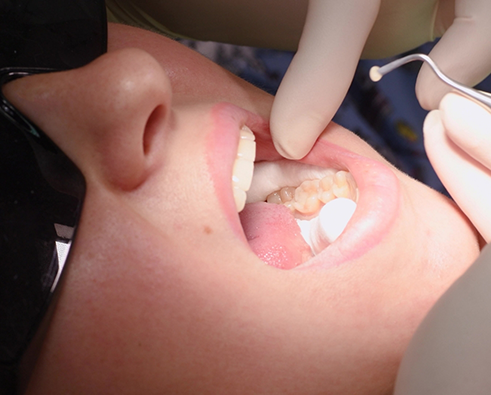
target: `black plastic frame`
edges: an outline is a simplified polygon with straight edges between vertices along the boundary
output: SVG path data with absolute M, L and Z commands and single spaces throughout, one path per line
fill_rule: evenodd
M 0 395 L 11 395 L 23 392 L 37 357 L 63 277 L 62 273 L 67 266 L 81 214 L 85 191 L 85 180 L 78 168 L 49 138 L 46 134 L 17 110 L 1 93 L 0 98 Z M 0 89 L 9 81 L 29 75 L 73 68 L 85 65 L 107 50 L 107 26 L 104 0 L 0 0 Z M 61 254 L 56 246 L 62 246 L 66 252 Z

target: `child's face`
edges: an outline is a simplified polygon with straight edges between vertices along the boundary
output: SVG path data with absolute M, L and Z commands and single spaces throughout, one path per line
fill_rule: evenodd
M 474 231 L 452 202 L 394 169 L 355 135 L 333 123 L 304 163 L 349 170 L 359 186 L 358 210 L 343 236 L 308 265 L 286 271 L 264 264 L 251 250 L 244 237 L 234 203 L 231 181 L 240 128 L 245 124 L 256 133 L 259 160 L 279 160 L 269 139 L 267 123 L 272 97 L 242 81 L 176 43 L 150 33 L 119 26 L 111 26 L 109 54 L 80 69 L 62 73 L 28 77 L 7 85 L 4 93 L 37 124 L 74 160 L 86 177 L 88 188 L 83 214 L 66 280 L 29 389 L 32 394 L 178 394 L 232 394 L 389 393 L 401 356 L 418 323 L 437 298 L 474 260 L 480 250 Z M 270 226 L 263 237 L 281 231 Z M 136 49 L 115 51 L 125 47 L 140 47 L 152 55 Z

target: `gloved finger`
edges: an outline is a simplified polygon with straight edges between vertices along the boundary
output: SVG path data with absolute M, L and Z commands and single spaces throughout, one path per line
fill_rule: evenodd
M 426 152 L 437 174 L 452 197 L 487 242 L 491 241 L 491 208 L 489 203 L 491 199 L 491 171 L 465 152 L 450 139 L 443 124 L 441 110 L 433 110 L 427 116 L 423 127 Z
M 458 94 L 450 93 L 445 96 L 440 104 L 441 116 L 444 127 L 449 138 L 458 146 L 477 161 L 489 169 L 491 169 L 491 112 L 483 106 Z
M 377 16 L 380 0 L 310 0 L 307 18 L 297 52 L 282 81 L 273 104 L 270 124 L 273 140 L 279 153 L 289 159 L 300 159 L 308 153 L 339 107 L 348 89 L 365 42 Z
M 455 0 L 455 20 L 429 54 L 443 72 L 453 79 L 468 86 L 474 86 L 488 75 L 491 71 L 491 0 Z M 416 85 L 416 93 L 422 107 L 429 110 L 438 108 L 441 99 L 451 89 L 437 78 L 426 64 L 422 66 Z

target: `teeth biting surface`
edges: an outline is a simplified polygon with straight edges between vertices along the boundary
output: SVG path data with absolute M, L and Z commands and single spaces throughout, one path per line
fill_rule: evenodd
M 288 207 L 296 219 L 305 219 L 317 215 L 322 207 L 327 203 L 338 198 L 346 198 L 356 202 L 358 198 L 358 192 L 356 183 L 352 175 L 348 172 L 329 169 L 322 178 L 318 179 L 305 180 L 297 187 L 287 186 L 268 195 L 266 199 L 267 203 L 282 204 Z
M 284 178 L 277 182 L 281 185 L 290 184 L 279 187 L 262 199 L 268 203 L 286 206 L 299 225 L 301 234 L 306 243 L 310 246 L 314 255 L 321 252 L 339 237 L 346 227 L 356 209 L 358 197 L 358 190 L 356 182 L 349 171 L 308 167 L 300 167 L 296 172 L 287 170 L 281 177 L 276 168 L 266 165 L 260 165 L 256 168 L 259 174 L 266 177 L 266 172 L 262 171 L 263 166 L 268 169 L 266 180 L 272 177 Z M 272 181 L 266 181 L 266 186 L 258 187 L 254 184 L 249 193 L 248 201 L 254 199 L 261 199 L 267 190 L 273 188 Z M 295 186 L 296 177 L 302 177 L 303 181 L 299 182 Z M 287 181 L 289 177 L 292 181 Z
M 345 171 L 338 171 L 334 176 L 332 188 L 334 195 L 338 198 L 346 198 L 355 201 L 357 200 L 357 192 L 358 192 L 355 180 L 351 174 Z
M 232 186 L 237 212 L 243 211 L 247 197 L 246 193 L 249 189 L 251 185 L 254 169 L 254 164 L 256 149 L 255 137 L 251 130 L 244 125 L 240 132 L 240 137 L 237 151 L 237 155 L 233 166 L 232 181 Z

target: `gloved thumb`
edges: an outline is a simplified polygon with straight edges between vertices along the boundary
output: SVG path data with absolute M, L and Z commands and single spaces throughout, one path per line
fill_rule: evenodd
M 273 140 L 279 153 L 288 159 L 300 159 L 306 155 L 332 118 L 339 107 L 348 89 L 367 38 L 378 14 L 380 0 L 310 0 L 307 18 L 297 52 L 290 65 L 279 88 L 273 104 L 270 124 Z
M 455 16 L 451 25 L 430 53 L 430 56 L 444 73 L 453 79 L 468 86 L 474 86 L 488 75 L 491 71 L 491 0 L 455 0 Z M 428 110 L 437 108 L 444 95 L 450 91 L 449 87 L 438 79 L 427 65 L 423 65 L 416 84 L 416 93 L 422 107 Z

